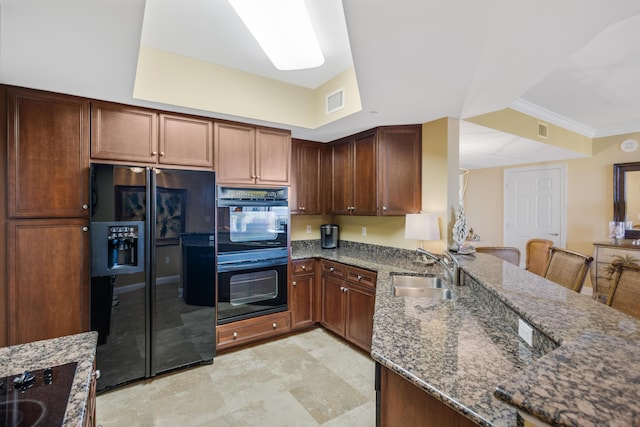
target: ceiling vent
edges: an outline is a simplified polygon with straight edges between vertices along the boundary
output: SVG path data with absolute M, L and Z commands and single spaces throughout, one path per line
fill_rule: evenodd
M 326 114 L 329 114 L 341 109 L 344 107 L 344 88 L 342 88 L 337 91 L 327 95 L 326 100 Z
M 544 139 L 548 139 L 548 124 L 540 122 L 538 122 L 538 135 L 539 137 Z

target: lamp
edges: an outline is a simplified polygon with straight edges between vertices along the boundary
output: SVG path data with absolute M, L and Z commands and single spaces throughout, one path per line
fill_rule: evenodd
M 315 33 L 304 1 L 300 0 L 229 0 L 229 2 L 275 67 L 280 70 L 294 70 L 318 67 L 324 63 L 324 58 Z
M 437 214 L 423 213 L 417 214 L 407 214 L 405 222 L 405 238 L 419 240 L 421 241 L 421 248 L 424 249 L 424 240 L 440 240 L 441 237 Z M 433 264 L 432 260 L 422 260 L 419 262 L 426 264 Z

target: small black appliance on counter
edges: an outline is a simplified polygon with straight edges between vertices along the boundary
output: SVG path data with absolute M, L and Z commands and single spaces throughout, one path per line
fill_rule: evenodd
M 321 247 L 324 249 L 334 249 L 338 247 L 339 239 L 339 229 L 338 225 L 330 224 L 325 224 L 320 227 L 321 231 Z

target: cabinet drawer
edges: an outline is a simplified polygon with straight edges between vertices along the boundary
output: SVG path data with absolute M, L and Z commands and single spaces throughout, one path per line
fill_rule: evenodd
M 323 275 L 329 275 L 333 277 L 346 278 L 346 271 L 347 267 L 341 264 L 328 261 L 322 261 L 322 267 L 321 271 Z
M 225 348 L 262 339 L 273 336 L 279 335 L 290 331 L 290 312 L 285 312 L 272 315 L 263 316 L 217 327 L 218 345 L 219 349 Z
M 377 274 L 374 272 L 354 267 L 349 267 L 347 271 L 347 281 L 358 284 L 375 288 L 377 278 Z
M 292 261 L 292 275 L 299 274 L 303 274 L 310 273 L 314 272 L 315 268 L 315 259 L 301 259 Z
M 640 250 L 630 250 L 606 247 L 601 247 L 597 249 L 596 262 L 599 263 L 610 263 L 620 257 L 633 259 L 636 263 L 640 264 Z

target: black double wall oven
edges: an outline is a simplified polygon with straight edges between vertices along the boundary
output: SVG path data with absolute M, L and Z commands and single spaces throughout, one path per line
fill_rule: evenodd
M 224 324 L 244 319 L 287 310 L 287 293 L 289 226 L 288 188 L 248 188 L 218 187 L 217 210 L 217 223 L 218 253 L 217 259 L 218 291 L 217 324 Z

